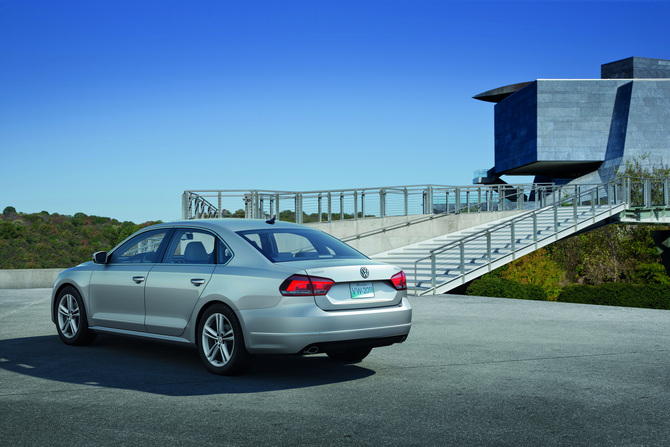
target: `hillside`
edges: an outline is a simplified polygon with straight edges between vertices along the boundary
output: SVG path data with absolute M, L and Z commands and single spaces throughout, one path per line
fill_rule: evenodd
M 108 217 L 90 216 L 78 212 L 74 216 L 62 215 L 55 213 L 51 214 L 46 211 L 30 214 L 18 212 L 12 207 L 6 207 L 0 217 L 0 269 L 47 268 L 60 268 L 73 266 L 90 259 L 93 252 L 108 250 L 137 230 L 154 222 L 139 224 L 127 221 L 121 222 Z

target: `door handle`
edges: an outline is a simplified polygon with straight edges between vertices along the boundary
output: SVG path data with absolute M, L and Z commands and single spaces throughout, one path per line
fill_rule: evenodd
M 132 278 L 134 282 L 138 284 L 142 283 L 145 279 L 145 277 L 143 276 L 135 276 Z
M 191 283 L 195 286 L 198 287 L 206 282 L 205 279 L 191 279 Z

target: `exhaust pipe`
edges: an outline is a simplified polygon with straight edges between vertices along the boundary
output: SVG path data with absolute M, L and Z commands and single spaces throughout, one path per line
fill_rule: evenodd
M 304 350 L 303 352 L 306 354 L 315 354 L 319 352 L 319 347 L 315 345 L 313 345 Z

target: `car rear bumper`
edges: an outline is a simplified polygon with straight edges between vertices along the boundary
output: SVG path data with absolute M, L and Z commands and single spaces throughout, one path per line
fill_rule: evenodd
M 336 346 L 340 349 L 351 346 L 377 347 L 403 341 L 410 332 L 412 310 L 406 298 L 399 305 L 390 307 L 344 311 L 325 311 L 312 304 L 304 304 L 283 308 L 259 309 L 242 311 L 242 316 L 245 322 L 246 347 L 251 354 L 283 354 L 312 353 Z

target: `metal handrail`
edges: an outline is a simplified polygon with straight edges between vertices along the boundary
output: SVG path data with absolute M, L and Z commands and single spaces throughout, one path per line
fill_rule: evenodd
M 415 280 L 414 289 L 415 294 L 417 293 L 418 281 L 418 264 L 429 259 L 431 263 L 431 287 L 423 293 L 435 292 L 436 288 L 448 282 L 448 281 L 436 285 L 436 272 L 437 256 L 450 250 L 458 245 L 460 254 L 460 275 L 465 276 L 465 243 L 480 239 L 485 235 L 487 242 L 487 255 L 488 267 L 490 272 L 492 259 L 491 252 L 491 234 L 506 228 L 510 227 L 510 244 L 512 259 L 515 259 L 516 249 L 515 224 L 528 220 L 532 215 L 533 223 L 534 243 L 536 249 L 539 242 L 547 238 L 537 239 L 537 215 L 553 210 L 554 216 L 554 232 L 549 237 L 554 236 L 558 241 L 558 209 L 572 201 L 574 225 L 578 225 L 577 210 L 583 196 L 588 195 L 590 199 L 588 202 L 591 206 L 591 213 L 595 223 L 595 212 L 596 202 L 600 201 L 599 191 L 605 186 L 613 187 L 615 192 L 618 185 L 613 183 L 596 186 L 586 191 L 579 191 L 574 195 L 565 197 L 544 208 L 530 211 L 521 215 L 506 220 L 490 228 L 484 229 L 460 239 L 446 243 L 429 251 L 429 255 L 414 261 L 414 276 Z M 622 200 L 616 200 L 616 192 L 613 193 L 615 200 L 610 200 L 610 195 L 606 195 L 608 208 L 605 212 L 611 212 L 612 207 Z
M 224 209 L 224 201 L 234 200 L 233 207 L 243 211 L 244 218 L 263 218 L 275 215 L 281 220 L 288 220 L 302 223 L 306 209 L 317 215 L 317 222 L 350 219 L 356 220 L 372 217 L 431 214 L 459 214 L 465 212 L 487 212 L 513 209 L 522 210 L 529 206 L 540 207 L 538 199 L 542 200 L 551 195 L 556 186 L 552 184 L 537 184 L 469 185 L 465 186 L 431 185 L 388 186 L 369 188 L 354 188 L 314 191 L 244 190 L 186 190 L 182 196 L 182 215 L 183 219 L 217 217 L 235 217 L 232 212 Z M 287 219 L 279 215 L 285 211 L 293 214 Z M 206 200 L 216 198 L 217 206 Z
M 619 179 L 608 184 L 587 185 L 521 184 L 451 186 L 441 185 L 417 185 L 296 192 L 292 191 L 250 190 L 203 190 L 185 191 L 183 195 L 182 210 L 183 219 L 229 217 L 256 218 L 268 218 L 274 215 L 279 219 L 303 223 L 310 214 L 314 222 L 327 222 L 397 216 L 423 216 L 411 221 L 353 235 L 344 240 L 349 241 L 375 235 L 447 214 L 494 212 L 499 211 L 540 209 L 559 200 L 564 196 L 579 194 L 584 188 L 605 187 L 619 193 L 619 198 L 625 198 L 630 208 L 646 208 L 670 205 L 670 179 L 627 178 Z M 242 207 L 234 212 L 225 210 L 224 205 L 230 206 L 230 199 L 233 203 L 231 210 Z M 215 198 L 217 205 L 212 204 L 208 199 Z

